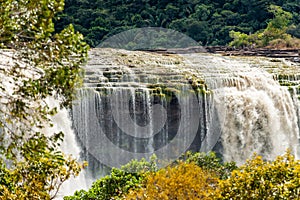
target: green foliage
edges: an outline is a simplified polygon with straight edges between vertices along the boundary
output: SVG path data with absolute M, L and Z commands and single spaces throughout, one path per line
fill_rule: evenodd
M 103 39 L 126 30 L 134 28 L 149 27 L 161 27 L 173 29 L 186 34 L 204 45 L 223 45 L 228 44 L 231 40 L 228 33 L 232 30 L 243 32 L 249 35 L 261 29 L 265 28 L 268 21 L 272 17 L 272 13 L 268 12 L 269 6 L 272 4 L 280 6 L 293 15 L 292 21 L 295 25 L 300 23 L 299 17 L 300 9 L 298 0 L 289 0 L 285 1 L 277 0 L 225 0 L 221 1 L 203 0 L 197 0 L 189 1 L 185 0 L 169 1 L 151 0 L 139 1 L 131 0 L 125 1 L 117 0 L 109 1 L 99 0 L 95 1 L 89 0 L 84 1 L 78 0 L 66 0 L 66 9 L 60 16 L 56 28 L 60 31 L 66 24 L 73 23 L 76 29 L 84 34 L 89 44 L 96 47 Z M 277 12 L 275 8 L 274 12 Z
M 274 28 L 275 29 L 285 29 L 283 30 L 285 33 L 286 29 L 290 23 L 290 21 L 292 18 L 292 14 L 289 12 L 285 11 L 279 6 L 274 5 L 270 5 L 269 10 L 269 12 L 273 14 L 274 16 L 274 17 L 268 24 L 267 30 L 268 28 L 270 29 Z
M 143 178 L 142 176 L 136 173 L 132 173 L 122 170 L 114 168 L 109 175 L 102 178 L 93 183 L 92 187 L 87 191 L 81 190 L 75 192 L 74 196 L 64 197 L 64 200 L 99 200 L 114 199 L 118 199 L 128 192 L 129 189 L 132 188 L 138 187 L 141 183 Z
M 216 199 L 278 199 L 300 199 L 300 161 L 295 159 L 295 157 L 288 151 L 284 156 L 278 156 L 273 162 L 264 161 L 261 156 L 255 156 L 238 169 L 233 171 L 231 176 L 226 180 L 220 181 L 219 185 L 219 189 L 215 195 Z
M 288 33 L 287 35 L 286 32 L 290 23 L 291 17 L 292 19 L 292 14 L 283 10 L 281 7 L 273 5 L 271 5 L 268 11 L 274 14 L 274 18 L 269 21 L 267 27 L 263 32 L 262 42 L 264 46 L 266 46 L 270 44 L 270 42 L 276 39 L 285 39 L 288 37 Z
M 141 189 L 135 190 L 131 190 L 125 198 L 129 200 L 141 199 L 161 199 L 165 200 L 172 199 L 212 199 L 211 196 L 217 184 L 218 180 L 214 175 L 208 172 L 203 170 L 194 163 L 188 163 L 178 162 L 180 163 L 172 167 L 167 167 L 166 169 L 162 169 L 156 172 L 149 174 L 146 179 L 146 182 Z
M 59 189 L 64 182 L 72 176 L 77 176 L 85 164 L 79 164 L 76 160 L 69 156 L 66 156 L 58 151 L 52 152 L 39 146 L 34 149 L 30 146 L 32 153 L 26 155 L 26 159 L 23 161 L 14 162 L 14 167 L 9 169 L 6 165 L 2 164 L 0 170 L 0 199 L 21 200 L 31 199 L 33 200 L 44 199 L 46 200 L 53 199 L 56 195 Z M 37 141 L 30 141 L 28 142 L 40 143 L 42 139 L 38 138 Z
M 99 200 L 116 199 L 120 199 L 127 194 L 130 189 L 134 189 L 140 187 L 146 175 L 150 172 L 157 170 L 156 161 L 156 157 L 152 156 L 149 162 L 144 159 L 139 160 L 141 161 L 133 160 L 125 165 L 120 168 L 122 169 L 113 168 L 110 174 L 94 182 L 91 187 L 88 191 L 80 190 L 81 191 L 76 191 L 74 195 L 70 196 L 64 197 L 64 200 Z
M 6 70 L 1 70 L 1 75 L 6 76 L 8 81 L 13 80 L 11 88 L 5 87 L 0 87 L 1 98 L 5 101 L 5 109 L 1 108 L 2 117 L 0 121 L 0 127 L 2 127 L 3 137 L 6 134 L 13 139 L 7 144 L 5 153 L 9 156 L 13 156 L 13 149 L 22 147 L 24 136 L 31 137 L 29 135 L 36 128 L 42 127 L 49 122 L 51 115 L 55 113 L 55 108 L 51 108 L 45 103 L 46 97 L 55 95 L 56 99 L 60 99 L 63 105 L 70 105 L 72 99 L 74 98 L 75 90 L 80 84 L 80 65 L 86 60 L 87 56 L 88 47 L 83 41 L 82 34 L 76 33 L 71 25 L 59 33 L 54 34 L 54 26 L 52 19 L 58 11 L 61 11 L 63 7 L 63 1 L 54 0 L 50 1 L 18 1 L 7 0 L 3 2 L 6 7 L 1 6 L 2 26 L 0 40 L 1 47 L 11 50 L 6 54 L 2 53 L 1 58 L 11 62 L 10 66 L 6 66 Z M 20 15 L 19 10 L 25 10 Z
M 94 183 L 91 189 L 87 192 L 82 190 L 75 193 L 75 195 L 70 197 L 65 197 L 65 200 L 77 200 L 81 199 L 85 200 L 104 199 L 145 199 L 149 200 L 156 199 L 240 199 L 300 199 L 300 161 L 296 159 L 288 150 L 283 156 L 279 156 L 273 161 L 264 161 L 261 156 L 255 155 L 243 165 L 238 167 L 233 163 L 222 163 L 218 157 L 213 153 L 187 153 L 174 163 L 167 167 L 157 170 L 150 166 L 155 166 L 154 161 L 148 162 L 142 160 L 141 162 L 133 161 L 124 168 L 132 170 L 140 169 L 139 173 L 132 173 L 119 169 L 113 169 L 110 175 L 100 179 Z M 8 179 L 0 176 L 0 180 L 4 182 Z M 155 169 L 155 171 L 150 170 Z
M 238 47 L 243 47 L 252 45 L 254 44 L 249 41 L 249 36 L 247 34 L 243 33 L 242 33 L 238 31 L 237 32 L 232 30 L 232 31 L 229 32 L 230 37 L 233 38 L 233 41 L 228 45 Z
M 190 163 L 194 163 L 198 166 L 202 168 L 203 170 L 208 171 L 218 176 L 219 178 L 224 179 L 228 178 L 233 170 L 238 168 L 234 162 L 227 162 L 223 163 L 220 158 L 218 158 L 214 152 L 205 153 L 203 152 L 199 152 L 195 153 L 187 152 L 184 156 L 185 162 Z
M 151 155 L 149 163 L 146 159 L 143 158 L 140 160 L 139 161 L 135 159 L 131 161 L 127 164 L 121 167 L 122 170 L 125 171 L 129 172 L 140 173 L 138 174 L 144 173 L 156 171 L 158 170 L 157 163 L 157 158 L 155 155 Z
M 1 60 L 0 69 L 1 82 L 0 87 L 0 130 L 1 134 L 0 141 L 0 161 L 1 165 L 0 172 L 1 179 L 0 194 L 0 199 L 47 199 L 54 198 L 62 183 L 71 176 L 76 176 L 83 166 L 70 157 L 63 154 L 58 147 L 63 138 L 63 133 L 54 133 L 42 134 L 42 128 L 51 126 L 51 116 L 57 113 L 58 108 L 49 106 L 47 102 L 50 97 L 61 101 L 61 106 L 68 106 L 74 97 L 75 89 L 81 85 L 81 70 L 80 65 L 86 61 L 87 57 L 88 46 L 83 40 L 83 36 L 75 31 L 72 25 L 68 26 L 59 32 L 55 33 L 53 21 L 57 14 L 63 10 L 64 0 L 42 0 L 38 1 L 16 0 L 1 0 L 0 15 L 0 56 Z
M 211 189 L 217 185 L 217 180 L 220 178 L 224 179 L 228 177 L 232 170 L 237 168 L 234 162 L 226 163 L 222 163 L 220 159 L 213 152 L 207 153 L 197 153 L 187 152 L 170 167 L 158 170 L 157 165 L 158 159 L 153 155 L 148 163 L 144 158 L 139 161 L 133 160 L 119 169 L 113 168 L 110 174 L 94 182 L 91 188 L 87 191 L 82 190 L 77 192 L 72 196 L 64 197 L 65 200 L 77 200 L 81 199 L 85 200 L 116 199 L 121 198 L 130 199 L 139 196 L 149 195 L 148 199 L 160 199 L 163 188 L 169 191 L 163 191 L 164 198 L 170 193 L 174 193 L 173 197 L 184 191 L 180 190 L 183 185 L 188 184 L 182 189 L 186 190 L 192 186 L 196 188 L 198 192 L 189 194 L 191 198 L 202 198 L 206 197 L 204 193 L 211 192 Z M 152 187 L 153 182 L 160 182 L 161 188 L 159 191 Z M 151 195 L 148 193 L 148 187 L 151 187 Z M 198 183 L 199 180 L 203 180 L 203 182 Z M 206 188 L 199 189 L 204 186 Z M 127 195 L 129 191 L 131 191 L 129 195 Z
M 237 31 L 233 31 L 233 30 L 229 32 L 230 37 L 234 40 L 228 45 L 236 47 L 267 47 L 265 46 L 272 47 L 282 48 L 289 47 L 300 47 L 300 40 L 292 37 L 292 36 L 286 33 L 288 29 L 293 15 L 289 12 L 285 11 L 280 7 L 275 5 L 270 5 L 268 11 L 274 15 L 273 19 L 269 20 L 267 27 L 263 30 L 257 31 L 256 33 L 248 35 L 244 33 Z

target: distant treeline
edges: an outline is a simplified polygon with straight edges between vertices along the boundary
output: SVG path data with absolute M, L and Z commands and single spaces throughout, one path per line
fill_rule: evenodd
M 129 29 L 144 27 L 162 27 L 176 30 L 189 36 L 204 45 L 226 45 L 233 39 L 228 35 L 231 30 L 238 31 L 243 33 L 250 34 L 262 29 L 266 28 L 268 21 L 273 18 L 273 14 L 267 11 L 270 4 L 278 5 L 293 15 L 292 22 L 294 25 L 289 28 L 288 32 L 294 36 L 300 37 L 300 0 L 220 0 L 216 1 L 208 0 L 177 0 L 173 1 L 169 0 L 111 0 L 107 1 L 101 0 L 65 0 L 65 8 L 64 12 L 59 14 L 59 19 L 56 23 L 56 30 L 59 31 L 68 24 L 72 23 L 77 31 L 81 32 L 85 37 L 86 41 L 93 47 L 97 46 L 103 39 Z

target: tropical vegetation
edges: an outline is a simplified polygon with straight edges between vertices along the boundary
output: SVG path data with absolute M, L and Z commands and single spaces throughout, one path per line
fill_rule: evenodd
M 263 160 L 261 156 L 255 155 L 244 164 L 238 167 L 233 163 L 224 163 L 213 153 L 189 153 L 178 160 L 169 166 L 165 168 L 153 170 L 153 168 L 143 168 L 149 170 L 144 170 L 134 173 L 121 169 L 112 169 L 111 174 L 104 177 L 94 182 L 91 188 L 87 191 L 82 190 L 77 192 L 72 196 L 64 197 L 65 200 L 95 200 L 114 199 L 145 200 L 162 199 L 166 200 L 171 199 L 207 199 L 211 200 L 232 199 L 230 200 L 239 199 L 300 199 L 300 161 L 295 158 L 288 150 L 284 155 L 276 157 L 273 161 Z M 143 160 L 142 162 L 132 161 L 137 165 L 142 166 L 148 163 Z
M 280 6 L 270 5 L 269 12 L 274 14 L 274 17 L 268 21 L 266 28 L 262 30 L 258 30 L 258 31 L 252 34 L 247 34 L 231 30 L 229 34 L 234 40 L 229 43 L 230 46 L 239 47 L 258 47 L 281 48 L 300 48 L 300 40 L 294 37 L 287 32 L 291 24 L 292 15 L 290 12 L 284 11 Z
M 245 34 L 250 35 L 266 28 L 270 19 L 274 18 L 274 12 L 269 12 L 271 4 L 279 6 L 285 11 L 289 12 L 292 16 L 290 20 L 292 26 L 289 26 L 287 32 L 293 36 L 300 37 L 300 13 L 299 0 L 222 0 L 218 1 L 210 0 L 178 0 L 174 1 L 160 0 L 114 0 L 110 1 L 100 0 L 66 0 L 65 10 L 60 14 L 55 27 L 58 31 L 70 23 L 74 25 L 75 30 L 79 31 L 85 36 L 85 40 L 94 48 L 105 39 L 120 32 L 134 28 L 149 27 L 162 27 L 178 31 L 187 35 L 203 45 L 227 45 L 232 39 L 229 34 L 230 31 L 240 32 Z

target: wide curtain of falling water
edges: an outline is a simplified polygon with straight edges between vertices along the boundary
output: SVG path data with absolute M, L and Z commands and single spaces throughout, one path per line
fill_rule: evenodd
M 72 111 L 72 116 L 75 132 L 83 150 L 83 157 L 89 161 L 89 165 L 92 176 L 97 177 L 101 176 L 102 163 L 113 163 L 113 167 L 121 164 L 125 164 L 132 159 L 140 159 L 144 157 L 148 158 L 155 153 L 161 159 L 174 160 L 188 149 L 196 151 L 200 150 L 201 140 L 201 135 L 206 131 L 205 124 L 199 124 L 201 116 L 205 115 L 201 106 L 204 102 L 199 103 L 195 94 L 179 95 L 172 94 L 167 97 L 164 97 L 153 94 L 148 88 L 134 88 L 127 87 L 123 88 L 109 88 L 97 89 L 89 88 L 81 89 L 78 94 L 78 101 L 74 103 Z M 102 141 L 107 139 L 107 143 Z M 115 153 L 121 149 L 120 153 Z

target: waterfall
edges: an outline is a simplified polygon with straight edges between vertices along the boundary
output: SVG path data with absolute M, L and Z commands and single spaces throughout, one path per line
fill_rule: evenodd
M 91 177 L 98 178 L 103 175 L 104 167 L 119 167 L 132 159 L 149 158 L 154 152 L 162 162 L 172 161 L 187 150 L 200 151 L 215 151 L 226 161 L 235 161 L 240 165 L 255 152 L 261 155 L 266 159 L 272 159 L 289 148 L 296 154 L 299 150 L 298 142 L 299 136 L 299 103 L 295 87 L 292 93 L 288 87 L 280 85 L 271 71 L 272 62 L 255 58 L 251 61 L 246 59 L 232 58 L 199 53 L 178 55 L 165 55 L 109 49 L 95 49 L 90 52 L 91 59 L 85 67 L 86 71 L 85 87 L 78 91 L 78 99 L 74 103 L 72 110 L 72 120 L 75 133 L 82 149 L 81 157 L 89 162 L 89 172 Z
M 244 75 L 240 73 L 241 79 L 236 84 L 233 80 L 234 85 L 244 84 L 244 86 L 232 87 L 229 85 L 222 88 L 222 92 L 218 91 L 215 96 L 215 103 L 221 117 L 222 142 L 224 150 L 223 153 L 225 160 L 233 160 L 241 164 L 255 152 L 261 155 L 266 159 L 273 159 L 278 155 L 282 154 L 289 147 L 293 152 L 297 152 L 298 145 L 298 133 L 299 135 L 297 120 L 296 109 L 290 94 L 287 90 L 281 86 L 269 76 L 262 72 L 255 71 L 255 74 L 251 73 Z
M 298 142 L 299 134 L 298 116 L 297 111 L 299 106 L 297 97 L 292 98 L 295 93 L 289 93 L 288 88 L 280 85 L 278 81 L 274 80 L 272 75 L 265 70 L 257 67 L 248 62 L 227 59 L 222 57 L 211 57 L 210 64 L 199 63 L 199 58 L 195 58 L 195 55 L 186 55 L 187 59 L 196 67 L 200 70 L 212 92 L 213 109 L 208 112 L 214 112 L 218 115 L 210 119 L 207 140 L 218 142 L 214 138 L 219 135 L 222 146 L 221 153 L 225 161 L 234 161 L 240 164 L 244 163 L 246 159 L 251 157 L 255 153 L 261 155 L 266 159 L 273 159 L 277 156 L 284 153 L 288 147 L 296 154 L 299 150 Z
M 70 111 L 65 108 L 60 108 L 59 101 L 52 97 L 48 97 L 46 100 L 47 105 L 51 108 L 58 107 L 58 113 L 51 117 L 53 126 L 47 126 L 42 130 L 45 134 L 63 132 L 64 134 L 64 139 L 60 146 L 61 151 L 67 155 L 71 155 L 73 158 L 80 159 L 80 154 L 81 150 L 79 145 L 76 140 L 74 132 L 72 128 L 72 123 L 70 115 Z M 71 177 L 67 181 L 63 183 L 55 199 L 63 199 L 63 197 L 69 195 L 73 195 L 76 190 L 86 189 L 90 186 L 91 182 L 87 176 L 85 170 L 82 170 L 78 177 Z

